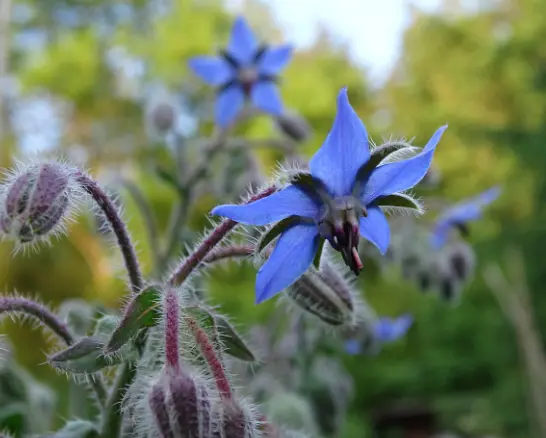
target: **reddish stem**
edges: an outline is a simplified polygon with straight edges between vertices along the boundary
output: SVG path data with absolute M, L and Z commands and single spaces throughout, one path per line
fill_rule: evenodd
M 241 257 L 245 257 L 254 254 L 255 250 L 254 246 L 248 245 L 233 245 L 215 249 L 204 259 L 204 263 L 212 263 L 223 260 L 229 258 Z
M 172 274 L 168 281 L 169 284 L 173 286 L 177 286 L 183 283 L 193 271 L 207 256 L 214 248 L 229 232 L 233 230 L 238 223 L 230 219 L 226 219 L 207 236 L 200 245 Z M 247 203 L 253 202 L 273 194 L 276 190 L 275 186 L 271 186 L 250 198 Z
M 177 294 L 175 288 L 168 288 L 164 301 L 165 334 L 165 355 L 167 368 L 169 372 L 175 373 L 179 371 L 180 364 L 179 355 L 179 307 Z
M 202 354 L 208 364 L 214 379 L 221 398 L 225 400 L 232 400 L 232 392 L 229 381 L 221 361 L 220 360 L 217 355 L 214 347 L 205 331 L 199 326 L 196 320 L 188 316 L 186 319 L 188 326 L 194 335 L 196 342 L 199 346 Z

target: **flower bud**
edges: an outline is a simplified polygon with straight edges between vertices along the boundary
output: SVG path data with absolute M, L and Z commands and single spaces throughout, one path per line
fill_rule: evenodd
M 150 409 L 153 415 L 156 428 L 162 438 L 173 438 L 174 434 L 171 428 L 168 409 L 166 403 L 166 394 L 162 384 L 157 382 L 151 389 L 148 398 Z
M 463 242 L 458 242 L 447 247 L 445 251 L 448 263 L 456 279 L 463 282 L 468 280 L 473 274 L 475 266 L 475 256 L 474 252 L 470 246 Z
M 148 132 L 151 137 L 162 137 L 173 131 L 175 129 L 180 110 L 175 98 L 166 90 L 161 88 L 154 91 L 146 104 L 145 113 L 145 124 Z
M 307 121 L 299 114 L 288 112 L 280 115 L 275 120 L 277 127 L 289 138 L 297 142 L 302 142 L 308 139 L 311 134 L 311 128 Z
M 210 418 L 211 406 L 206 387 L 200 381 L 181 372 L 169 377 L 169 383 L 170 397 L 169 401 L 171 413 L 173 411 L 175 428 L 177 431 L 177 437 L 184 438 L 207 438 L 210 436 L 211 424 Z
M 218 433 L 215 435 L 222 438 L 251 438 L 256 436 L 256 429 L 257 423 L 253 418 L 250 413 L 245 411 L 241 406 L 241 405 L 232 399 L 225 399 L 221 401 L 218 428 Z
M 50 235 L 62 231 L 72 203 L 74 199 L 74 191 L 75 185 L 72 184 L 72 176 L 70 170 L 61 164 L 55 162 L 33 165 L 14 175 L 3 187 L 0 209 L 0 227 L 1 231 L 16 238 L 19 243 L 23 244 L 46 238 Z
M 354 300 L 349 286 L 346 282 L 335 270 L 331 265 L 323 263 L 320 271 L 310 270 L 303 275 L 292 287 L 287 290 L 287 296 L 298 306 L 302 309 L 314 315 L 329 325 L 340 326 L 352 322 L 354 317 Z

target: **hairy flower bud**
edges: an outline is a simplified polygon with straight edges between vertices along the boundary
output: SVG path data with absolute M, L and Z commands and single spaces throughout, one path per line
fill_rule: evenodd
M 467 244 L 463 242 L 458 242 L 447 247 L 445 251 L 445 256 L 450 267 L 456 279 L 463 282 L 467 281 L 473 274 L 475 266 L 475 255 L 473 249 Z
M 0 229 L 3 233 L 13 236 L 20 244 L 31 243 L 62 231 L 74 200 L 75 190 L 70 169 L 59 163 L 52 162 L 28 166 L 13 174 L 3 187 L 0 206 Z
M 241 407 L 241 405 L 232 399 L 230 400 L 225 399 L 220 404 L 220 416 L 215 435 L 222 438 L 251 438 L 255 436 L 257 422 L 252 418 L 251 414 Z
M 168 409 L 166 403 L 166 394 L 162 384 L 158 383 L 152 387 L 148 396 L 148 400 L 151 412 L 152 412 L 157 430 L 162 438 L 173 438 L 174 434 L 171 428 Z
M 320 271 L 310 270 L 303 275 L 292 287 L 287 290 L 287 296 L 297 305 L 302 309 L 316 316 L 324 322 L 330 325 L 338 326 L 353 322 L 355 307 L 352 292 L 349 286 L 343 278 L 335 271 L 334 267 L 324 262 L 321 267 Z
M 176 436 L 183 438 L 206 438 L 210 436 L 211 425 L 210 418 L 210 412 L 211 406 L 206 387 L 197 379 L 193 379 L 189 376 L 182 373 L 169 377 L 169 383 L 171 412 L 174 414 L 174 424 L 178 432 Z
M 145 122 L 147 130 L 151 137 L 161 137 L 173 131 L 176 125 L 180 111 L 178 103 L 174 97 L 166 89 L 158 89 L 150 97 L 146 104 L 145 113 Z
M 276 125 L 287 137 L 297 142 L 302 142 L 308 139 L 311 134 L 311 128 L 307 121 L 299 114 L 288 112 L 289 113 L 284 113 L 275 118 Z

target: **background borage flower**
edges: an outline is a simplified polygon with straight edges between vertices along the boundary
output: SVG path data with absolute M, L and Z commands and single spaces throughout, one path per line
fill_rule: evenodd
M 232 29 L 229 43 L 226 49 L 220 52 L 220 56 L 201 56 L 193 58 L 189 61 L 189 66 L 195 74 L 208 84 L 217 87 L 217 97 L 215 111 L 215 121 L 220 127 L 225 127 L 232 123 L 240 112 L 247 100 L 256 108 L 267 113 L 277 116 L 283 112 L 283 107 L 276 85 L 278 75 L 290 60 L 293 48 L 289 45 L 274 47 L 259 43 L 244 17 L 237 17 Z
M 384 255 L 390 243 L 390 230 L 386 217 L 381 208 L 392 206 L 422 211 L 418 202 L 402 192 L 415 186 L 426 174 L 430 166 L 435 149 L 447 125 L 438 129 L 420 153 L 405 160 L 381 164 L 383 159 L 398 149 L 394 148 L 378 148 L 371 153 L 366 128 L 349 103 L 346 88 L 342 88 L 337 98 L 337 113 L 331 130 L 324 143 L 310 161 L 310 174 L 301 173 L 294 176 L 289 186 L 261 200 L 245 205 L 221 205 L 212 210 L 211 214 L 224 216 L 241 223 L 260 226 L 278 222 L 269 232 L 266 244 L 279 237 L 272 254 L 258 272 L 256 284 L 256 302 L 260 303 L 272 297 L 295 282 L 311 265 L 325 240 L 342 255 L 343 259 L 356 275 L 363 267 L 357 250 L 360 235 L 374 244 Z
M 467 226 L 468 222 L 477 220 L 481 218 L 483 209 L 497 199 L 501 193 L 500 187 L 493 187 L 474 197 L 463 201 L 449 208 L 437 219 L 434 230 L 432 231 L 430 239 L 431 246 L 436 249 L 441 248 L 448 240 L 450 229 L 457 228 L 465 234 L 469 233 Z

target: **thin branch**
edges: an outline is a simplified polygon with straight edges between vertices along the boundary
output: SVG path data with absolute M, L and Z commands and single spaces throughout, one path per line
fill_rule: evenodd
M 220 241 L 239 224 L 231 219 L 227 219 L 222 222 L 206 237 L 195 251 L 188 257 L 184 261 L 172 274 L 167 282 L 173 286 L 177 286 L 183 283 L 189 276 L 204 260 Z M 271 186 L 250 198 L 248 203 L 261 199 L 270 195 L 276 191 L 275 187 Z
M 125 224 L 119 215 L 115 205 L 107 194 L 103 190 L 95 180 L 81 172 L 76 173 L 76 179 L 82 187 L 93 199 L 102 211 L 109 222 L 115 235 L 122 254 L 130 281 L 133 293 L 137 293 L 142 289 L 143 283 L 143 279 L 139 264 L 134 247 Z
M 36 302 L 23 297 L 0 297 L 0 314 L 5 313 L 21 313 L 29 315 L 39 320 L 51 330 L 55 334 L 64 341 L 67 346 L 74 344 L 74 338 L 66 326 L 57 316 L 44 306 Z M 106 390 L 101 379 L 91 379 L 90 383 L 94 391 L 101 406 L 103 406 L 106 398 Z

